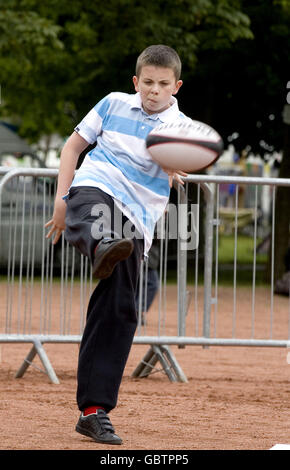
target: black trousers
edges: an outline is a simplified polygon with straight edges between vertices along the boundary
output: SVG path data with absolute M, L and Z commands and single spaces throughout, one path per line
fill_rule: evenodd
M 118 263 L 110 277 L 99 281 L 90 299 L 87 312 L 87 319 L 80 346 L 77 376 L 77 403 L 80 410 L 93 405 L 103 406 L 107 412 L 116 407 L 119 389 L 124 370 L 132 344 L 137 325 L 137 316 L 135 299 L 141 261 L 143 253 L 143 238 L 138 234 L 133 240 L 135 248 L 129 258 Z M 121 238 L 123 234 L 117 233 L 129 220 L 116 207 L 112 198 L 101 190 L 90 187 L 76 187 L 70 189 L 67 205 L 65 237 L 67 241 L 92 260 L 94 250 L 102 236 L 114 235 Z

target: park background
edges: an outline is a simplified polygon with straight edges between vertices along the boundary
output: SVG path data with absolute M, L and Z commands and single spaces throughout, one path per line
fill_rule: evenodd
M 192 118 L 212 125 L 222 135 L 226 150 L 219 167 L 208 170 L 221 174 L 290 177 L 289 122 L 286 115 L 289 102 L 290 2 L 286 0 L 244 1 L 233 0 L 115 1 L 0 0 L 0 44 L 1 124 L 16 133 L 27 142 L 43 167 L 57 166 L 62 144 L 83 116 L 106 94 L 115 90 L 131 93 L 136 57 L 147 45 L 163 43 L 175 48 L 181 56 L 183 67 L 182 77 L 184 84 L 178 95 L 179 107 Z M 267 449 L 279 442 L 289 442 L 289 365 L 284 351 L 278 349 L 216 348 L 175 348 L 174 352 L 188 378 L 188 384 L 168 384 L 168 378 L 155 374 L 149 380 L 131 379 L 131 374 L 147 349 L 144 345 L 132 349 L 122 386 L 120 403 L 113 416 L 115 427 L 126 435 L 124 449 Z M 74 430 L 77 414 L 74 401 L 78 345 L 50 345 L 46 347 L 60 379 L 59 387 L 48 383 L 48 379 L 31 368 L 22 380 L 14 381 L 15 370 L 27 352 L 26 344 L 4 345 L 0 349 L 1 414 L 4 425 L 0 431 L 2 449 L 95 449 L 95 444 L 77 436 Z M 285 271 L 284 258 L 289 242 L 289 193 L 281 187 L 277 190 L 275 240 L 275 272 L 278 277 Z M 242 305 L 239 318 L 242 334 L 249 338 L 248 314 L 250 310 L 247 285 L 252 279 L 251 267 L 238 294 Z M 277 320 L 277 335 L 284 336 L 288 329 L 289 300 L 281 296 L 275 301 L 279 312 Z M 239 235 L 239 263 L 250 264 L 252 257 L 251 233 Z M 220 236 L 220 265 L 233 263 L 232 234 Z M 230 328 L 228 324 L 231 308 L 226 284 L 221 290 L 221 333 Z M 264 305 L 267 293 L 263 276 L 258 296 L 257 320 L 262 330 L 267 328 Z M 168 324 L 171 329 L 176 317 L 176 287 L 173 283 L 169 288 Z M 13 159 L 3 150 L 0 164 L 25 165 L 24 155 L 15 154 Z M 266 269 L 269 258 L 267 250 L 258 259 Z M 155 320 L 153 310 L 149 328 L 153 329 Z
M 180 108 L 193 119 L 205 122 L 217 129 L 224 141 L 228 164 L 219 169 L 218 174 L 242 174 L 252 176 L 278 176 L 286 178 L 290 176 L 289 119 L 284 118 L 290 99 L 289 65 L 290 49 L 290 2 L 286 0 L 258 0 L 253 2 L 245 0 L 206 0 L 132 1 L 128 0 L 90 1 L 63 1 L 6 0 L 0 2 L 0 71 L 1 99 L 0 114 L 1 124 L 15 131 L 26 140 L 40 160 L 40 166 L 58 166 L 61 147 L 77 123 L 104 95 L 112 91 L 133 92 L 132 78 L 137 55 L 150 44 L 164 43 L 176 49 L 183 62 L 182 77 L 184 84 L 178 95 Z M 276 201 L 275 255 L 275 270 L 278 279 L 285 271 L 285 257 L 289 242 L 288 188 L 279 188 Z M 1 152 L 1 165 L 12 164 L 5 154 L 5 148 Z M 247 172 L 236 172 L 234 168 L 241 168 L 242 163 Z M 261 242 L 268 236 L 267 231 L 261 234 Z M 19 158 L 17 164 L 21 166 L 24 162 Z

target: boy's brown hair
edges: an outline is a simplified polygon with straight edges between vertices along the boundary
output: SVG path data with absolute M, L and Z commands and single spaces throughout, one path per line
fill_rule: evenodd
M 149 65 L 170 68 L 173 70 L 177 82 L 180 79 L 182 63 L 176 51 L 170 47 L 165 45 L 151 45 L 144 50 L 139 56 L 136 63 L 136 76 L 139 77 L 143 66 Z

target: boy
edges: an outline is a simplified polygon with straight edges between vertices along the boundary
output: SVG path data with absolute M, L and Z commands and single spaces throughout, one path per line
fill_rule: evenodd
M 109 444 L 121 444 L 122 440 L 115 433 L 108 414 L 116 405 L 120 383 L 134 336 L 137 324 L 135 297 L 141 259 L 151 246 L 155 224 L 162 214 L 166 206 L 173 176 L 182 184 L 181 176 L 187 176 L 184 172 L 172 173 L 153 162 L 145 147 L 145 139 L 152 128 L 163 123 L 187 118 L 179 111 L 177 101 L 173 96 L 177 93 L 182 84 L 180 79 L 181 63 L 177 53 L 168 46 L 154 45 L 145 49 L 138 58 L 133 82 L 136 93 L 132 95 L 118 92 L 111 93 L 100 101 L 84 118 L 64 145 L 61 157 L 53 217 L 45 226 L 50 228 L 47 237 L 54 235 L 53 243 L 57 242 L 63 230 L 66 240 L 77 248 L 90 259 L 94 276 L 100 280 L 91 297 L 88 307 L 86 324 L 80 346 L 78 368 L 77 404 L 81 414 L 75 430 L 92 438 L 97 442 Z M 88 145 L 97 142 L 96 146 L 86 156 L 82 164 L 75 174 L 78 157 Z

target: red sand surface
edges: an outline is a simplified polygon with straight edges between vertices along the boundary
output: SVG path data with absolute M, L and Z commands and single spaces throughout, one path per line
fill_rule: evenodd
M 205 349 L 200 346 L 170 347 L 188 379 L 188 383 L 172 383 L 162 371 L 145 378 L 131 378 L 132 373 L 150 346 L 134 344 L 131 351 L 120 390 L 118 406 L 110 414 L 116 432 L 123 438 L 124 444 L 117 450 L 266 450 L 278 443 L 290 444 L 290 365 L 287 361 L 287 348 L 229 347 L 212 347 Z M 29 344 L 0 344 L 0 446 L 1 450 L 37 449 L 66 450 L 116 450 L 116 446 L 98 444 L 74 431 L 79 414 L 75 401 L 78 344 L 44 344 L 45 349 L 60 381 L 59 385 L 52 384 L 46 375 L 30 367 L 22 378 L 15 380 L 14 375 L 30 348 Z M 222 288 L 219 293 L 217 332 L 220 337 L 230 337 L 232 329 L 232 296 L 230 288 Z M 238 290 L 238 304 L 236 322 L 236 337 L 247 338 L 251 336 L 251 315 L 249 290 L 242 288 Z M 273 327 L 273 339 L 286 339 L 288 334 L 289 299 L 275 296 L 275 313 Z M 269 316 L 265 309 L 268 304 L 265 288 L 256 288 L 255 333 L 259 338 L 269 334 Z M 176 316 L 176 287 L 167 287 L 166 321 L 169 326 L 169 334 L 173 334 Z M 157 307 L 153 305 L 148 318 L 147 334 L 152 334 L 156 326 Z M 195 321 L 188 318 L 189 335 L 191 326 Z M 39 358 L 35 358 L 34 364 L 41 367 Z

